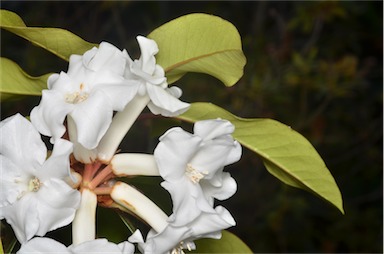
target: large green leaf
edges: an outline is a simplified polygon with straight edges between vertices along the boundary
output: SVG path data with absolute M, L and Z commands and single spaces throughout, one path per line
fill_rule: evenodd
M 38 77 L 33 77 L 24 72 L 16 63 L 6 58 L 0 57 L 0 89 L 1 101 L 7 98 L 11 95 L 33 95 L 37 96 L 41 95 L 41 91 L 47 87 L 47 80 L 50 74 L 46 74 Z
M 4 10 L 0 10 L 0 24 L 1 28 L 5 29 L 21 37 L 22 37 L 36 45 L 41 47 L 49 51 L 63 59 L 68 61 L 71 54 L 82 54 L 86 51 L 97 45 L 85 41 L 81 38 L 74 34 L 66 30 L 57 28 L 49 28 L 31 27 L 27 27 L 21 18 L 16 14 L 10 11 Z
M 222 239 L 200 239 L 195 241 L 197 249 L 192 253 L 253 253 L 251 249 L 240 239 L 235 235 L 229 232 L 224 230 L 222 233 Z
M 310 142 L 300 134 L 289 127 L 277 121 L 270 119 L 246 119 L 237 117 L 221 108 L 210 103 L 192 103 L 191 108 L 185 113 L 177 118 L 188 121 L 193 122 L 200 120 L 220 118 L 230 120 L 235 126 L 235 131 L 233 135 L 241 144 L 256 153 L 262 158 L 267 169 L 270 173 L 285 183 L 314 193 L 335 206 L 344 214 L 341 194 L 337 185 L 333 177 L 327 168 L 324 162 Z
M 165 69 L 168 83 L 173 83 L 179 79 L 188 72 L 197 72 L 211 75 L 219 79 L 227 86 L 232 86 L 241 78 L 246 59 L 242 51 L 241 38 L 236 28 L 229 22 L 219 17 L 206 14 L 189 14 L 173 20 L 156 29 L 147 36 L 156 41 L 160 52 L 156 55 L 157 63 Z

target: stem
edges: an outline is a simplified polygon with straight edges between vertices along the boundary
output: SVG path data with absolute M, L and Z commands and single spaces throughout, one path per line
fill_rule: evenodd
M 168 224 L 167 222 L 168 216 L 153 202 L 150 199 L 134 188 L 125 183 L 121 182 L 117 182 L 113 187 L 111 194 L 112 199 L 117 203 L 127 209 L 141 218 L 145 221 L 157 232 L 163 231 Z
M 111 175 L 112 171 L 112 169 L 111 165 L 107 165 L 106 167 L 101 170 L 101 172 L 100 172 L 89 182 L 88 187 L 93 190 L 94 189 L 101 183 L 107 180 L 107 177 Z
M 122 140 L 142 111 L 146 106 L 150 100 L 148 95 L 142 96 L 136 95 L 131 102 L 129 102 L 123 111 L 116 113 L 109 128 L 106 133 L 101 140 L 98 147 L 98 159 L 104 162 L 109 162 L 113 156 Z
M 115 175 L 122 176 L 137 175 L 156 176 L 160 176 L 159 171 L 155 159 L 153 155 L 145 154 L 126 153 L 124 154 L 116 154 L 112 159 L 110 164 Z
M 75 218 L 72 224 L 72 229 L 73 245 L 77 245 L 83 242 L 93 240 L 95 239 L 96 231 L 95 219 L 96 213 L 97 201 L 97 197 L 95 193 L 88 189 L 82 189 L 81 203 L 79 209 L 76 211 Z

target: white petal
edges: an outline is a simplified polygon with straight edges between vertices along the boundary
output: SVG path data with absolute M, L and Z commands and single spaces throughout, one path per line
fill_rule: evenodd
M 217 232 L 228 228 L 232 226 L 236 225 L 236 223 L 231 215 L 228 210 L 221 206 L 215 208 L 216 213 L 204 213 L 189 225 L 192 229 L 194 237 L 198 238 L 207 237 L 213 237 L 211 236 L 217 237 L 221 235 L 219 234 L 218 236 Z M 215 233 L 212 235 L 210 234 Z
M 218 176 L 215 177 L 221 178 L 216 181 L 221 183 L 220 184 L 219 186 L 212 185 L 210 181 L 204 180 L 204 179 L 200 181 L 201 186 L 206 197 L 210 202 L 212 206 L 213 204 L 213 198 L 215 198 L 219 200 L 223 200 L 227 199 L 235 194 L 237 190 L 237 184 L 235 180 L 231 177 L 229 173 L 225 172 L 224 172 Z
M 196 152 L 201 142 L 200 138 L 189 133 L 185 131 L 178 127 L 169 130 L 163 135 L 160 138 L 160 142 L 157 146 L 154 152 L 154 155 L 159 168 L 159 172 L 164 179 L 168 181 L 174 181 L 179 179 L 184 176 L 187 165 L 190 160 Z
M 0 135 L 2 139 L 0 143 L 0 153 L 10 160 L 22 170 L 28 165 L 33 167 L 37 167 L 43 163 L 45 159 L 47 151 L 45 145 L 41 139 L 40 135 L 30 122 L 19 114 L 17 114 L 2 121 L 0 128 Z
M 75 245 L 69 246 L 68 249 L 73 253 L 103 253 L 134 253 L 132 252 L 123 252 L 122 250 L 117 244 L 110 242 L 106 239 L 97 239 L 89 241 L 88 241 Z M 130 250 L 127 248 L 125 248 L 125 251 Z
M 151 102 L 148 106 L 152 113 L 156 114 L 160 114 L 164 116 L 176 116 L 181 114 L 185 112 L 190 106 L 190 104 L 181 101 L 166 90 L 162 87 L 150 84 L 147 84 L 146 86 L 148 94 L 151 100 Z
M 151 75 L 153 74 L 155 70 L 156 60 L 154 56 L 154 55 L 158 53 L 158 47 L 155 41 L 144 37 L 142 36 L 136 36 L 137 40 L 139 44 L 141 52 L 141 56 L 139 61 L 141 62 L 141 69 L 145 72 Z
M 88 149 L 86 148 L 78 142 L 77 131 L 76 125 L 72 117 L 68 115 L 67 120 L 67 131 L 69 135 L 69 139 L 73 144 L 73 154 L 76 160 L 85 164 L 91 163 L 96 160 L 97 154 L 97 149 Z
M 213 212 L 213 208 L 209 205 L 204 196 L 199 186 L 186 179 L 184 179 L 177 182 L 162 182 L 161 185 L 164 188 L 169 192 L 172 198 L 173 208 L 173 213 L 170 217 L 170 220 L 174 225 L 179 226 L 185 225 L 193 220 L 200 215 L 202 211 Z
M 3 212 L 3 215 L 8 223 L 11 225 L 16 237 L 20 243 L 24 243 L 33 237 L 37 233 L 40 223 L 38 217 L 38 212 L 36 208 L 38 201 L 33 193 L 27 193 L 17 202 L 12 205 L 2 208 Z
M 49 238 L 41 237 L 36 237 L 22 245 L 17 254 L 27 254 L 36 253 L 34 254 L 42 253 L 40 254 L 47 253 L 68 254 L 72 253 L 71 252 L 67 250 L 67 247 L 61 243 Z
M 138 90 L 141 84 L 137 81 L 126 81 L 125 83 L 119 84 L 114 84 L 102 86 L 97 86 L 97 90 L 101 91 L 105 96 L 107 96 L 112 103 L 113 110 L 118 111 L 122 111 L 125 107 L 134 97 L 137 93 Z
M 214 120 L 207 120 L 199 121 L 194 124 L 194 132 L 197 136 L 198 135 L 204 139 L 204 140 L 208 140 L 216 138 L 225 135 L 232 134 L 234 131 L 234 127 L 229 121 L 220 119 L 216 119 Z
M 122 75 L 125 69 L 125 65 L 126 61 L 122 52 L 118 48 L 111 44 L 107 42 L 101 42 L 97 50 L 93 50 L 86 52 L 83 56 L 83 64 L 88 68 L 94 71 L 111 70 L 120 75 Z
M 225 165 L 226 159 L 230 153 L 230 152 L 233 147 L 226 145 L 216 145 L 214 141 L 208 145 L 203 145 L 190 161 L 193 168 L 201 172 L 206 175 L 205 178 L 211 178 L 217 171 L 221 170 Z
M 0 176 L 1 174 L 0 181 L 0 208 L 9 205 L 13 204 L 22 193 L 27 190 L 26 184 L 21 183 L 17 182 L 24 180 L 23 175 L 15 164 L 7 158 L 0 153 Z
M 70 175 L 70 164 L 69 157 L 72 152 L 73 148 L 72 143 L 63 139 L 59 139 L 55 142 L 52 153 L 48 159 L 44 163 L 41 169 L 35 173 L 40 180 L 44 181 L 47 179 L 53 178 L 63 179 Z
M 169 253 L 173 249 L 178 247 L 183 240 L 188 238 L 192 236 L 192 230 L 187 227 L 176 227 L 169 224 L 160 234 L 156 234 L 152 229 L 148 234 L 145 244 L 139 244 L 139 247 L 147 254 L 158 254 Z
M 56 139 L 62 137 L 66 130 L 63 124 L 65 118 L 67 114 L 73 110 L 74 106 L 75 105 L 71 104 L 65 103 L 64 98 L 65 95 L 57 91 L 53 90 L 42 90 L 42 98 L 39 105 L 33 108 L 31 112 L 31 121 L 38 131 L 44 135 L 53 137 L 52 142 Z
M 36 234 L 40 236 L 44 236 L 48 232 L 67 225 L 73 221 L 75 214 L 76 210 L 80 203 L 80 195 L 79 191 L 73 189 L 63 181 L 55 179 L 44 182 L 40 190 L 35 193 L 39 201 L 34 209 L 38 210 L 39 222 L 39 228 Z
M 76 105 L 76 107 L 70 114 L 74 121 L 76 125 L 77 131 L 78 142 L 88 149 L 96 148 L 100 140 L 105 133 L 109 126 L 112 120 L 112 116 L 113 112 L 111 104 L 100 91 L 95 91 L 89 98 L 82 102 Z

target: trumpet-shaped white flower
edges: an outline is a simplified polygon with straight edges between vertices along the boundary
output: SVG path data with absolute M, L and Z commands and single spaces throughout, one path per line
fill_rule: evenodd
M 18 254 L 43 253 L 52 253 L 69 254 L 92 253 L 108 253 L 133 254 L 135 249 L 133 244 L 132 244 L 127 241 L 117 244 L 110 242 L 106 239 L 102 238 L 84 242 L 80 244 L 67 247 L 63 244 L 52 239 L 43 237 L 37 237 L 32 239 L 28 242 L 22 245 L 20 249 L 17 253 Z
M 183 253 L 182 249 L 194 250 L 196 246 L 193 241 L 202 238 L 208 238 L 221 239 L 221 231 L 235 225 L 236 224 L 232 216 L 226 209 L 221 206 L 217 206 L 214 210 L 214 213 L 202 213 L 194 220 L 182 226 L 177 226 L 172 223 L 169 224 L 162 232 L 158 233 L 153 230 L 150 230 L 147 236 L 145 243 L 139 243 L 141 251 L 146 254 L 159 253 Z
M 109 161 L 114 154 L 120 143 L 139 115 L 146 106 L 155 114 L 160 114 L 164 116 L 175 116 L 185 112 L 189 108 L 190 104 L 183 102 L 178 99 L 182 94 L 182 90 L 177 87 L 168 87 L 165 75 L 163 68 L 156 63 L 155 55 L 160 51 L 155 41 L 138 35 L 137 40 L 139 44 L 141 52 L 140 58 L 133 61 L 127 54 L 126 58 L 127 62 L 127 67 L 125 71 L 124 77 L 132 83 L 134 87 L 131 93 L 135 93 L 135 97 L 125 108 L 122 112 L 118 112 L 114 117 L 109 129 L 101 140 L 98 149 L 98 158 L 102 161 Z
M 66 116 L 70 116 L 74 124 L 69 130 L 70 137 L 76 137 L 73 143 L 78 143 L 88 149 L 94 149 L 96 147 L 112 121 L 113 111 L 121 111 L 136 93 L 137 85 L 135 80 L 128 80 L 123 77 L 126 66 L 128 55 L 126 51 L 121 51 L 114 46 L 106 42 L 102 42 L 98 48 L 94 48 L 88 51 L 83 55 L 74 55 L 70 56 L 68 71 L 67 73 L 63 72 L 51 75 L 48 80 L 48 90 L 43 90 L 41 103 L 31 111 L 31 121 L 42 134 L 53 137 L 52 142 L 63 136 L 66 130 L 64 123 Z
M 216 119 L 196 122 L 194 128 L 194 134 L 191 134 L 177 127 L 169 130 L 160 138 L 160 142 L 156 148 L 154 154 L 159 170 L 160 174 L 164 180 L 162 186 L 170 192 L 173 203 L 173 213 L 170 217 L 170 221 L 177 226 L 184 225 L 194 220 L 199 216 L 201 212 L 211 213 L 215 213 L 213 206 L 214 198 L 221 200 L 228 198 L 236 192 L 237 186 L 235 180 L 227 173 L 223 172 L 223 167 L 239 160 L 241 155 L 241 147 L 239 143 L 233 140 L 231 134 L 234 130 L 234 126 L 226 120 Z
M 73 220 L 75 213 L 80 201 L 80 193 L 76 190 L 72 189 L 64 180 L 70 175 L 69 156 L 72 151 L 72 144 L 66 140 L 58 139 L 49 158 L 46 161 L 47 151 L 45 145 L 41 139 L 40 135 L 30 122 L 18 114 L 3 120 L 0 125 L 1 144 L 0 145 L 0 159 L 1 173 L 0 184 L 0 219 L 5 219 L 12 227 L 18 240 L 23 243 L 30 239 L 35 235 L 43 236 L 49 231 L 67 225 Z
M 173 116 L 178 115 L 184 112 L 189 108 L 189 104 L 181 101 L 177 98 L 181 97 L 182 92 L 179 88 L 174 86 L 168 89 L 168 86 L 163 68 L 156 64 L 155 56 L 159 50 L 155 41 L 141 36 L 137 36 L 137 40 L 139 44 L 141 52 L 141 57 L 137 60 L 132 61 L 129 57 L 127 59 L 128 63 L 127 68 L 125 73 L 125 77 L 130 80 L 136 80 L 140 82 L 138 90 L 138 95 L 143 96 L 148 94 L 149 100 L 148 107 L 152 113 L 167 116 Z

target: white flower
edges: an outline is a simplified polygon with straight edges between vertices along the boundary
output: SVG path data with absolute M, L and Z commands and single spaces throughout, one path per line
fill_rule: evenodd
M 28 242 L 22 245 L 20 249 L 16 254 L 45 253 L 57 253 L 66 254 L 95 253 L 111 253 L 130 254 L 134 254 L 134 245 L 126 241 L 121 243 L 117 244 L 110 242 L 106 239 L 97 239 L 89 241 L 76 245 L 72 245 L 67 247 L 61 243 L 49 238 L 37 237 L 32 239 Z
M 154 56 L 158 53 L 159 49 L 155 41 L 141 36 L 137 36 L 137 40 L 139 44 L 141 52 L 141 57 L 137 60 L 132 61 L 128 56 L 128 65 L 125 73 L 125 77 L 130 80 L 136 80 L 140 82 L 140 86 L 137 93 L 141 96 L 148 95 L 150 100 L 148 107 L 154 114 L 160 114 L 164 116 L 175 116 L 184 112 L 189 108 L 189 104 L 181 101 L 177 98 L 181 97 L 182 92 L 179 88 L 174 86 L 169 88 L 166 80 L 164 71 L 162 67 L 156 64 L 156 60 Z
M 31 111 L 31 121 L 42 134 L 52 137 L 51 142 L 63 136 L 66 130 L 64 123 L 66 116 L 70 117 L 74 124 L 69 131 L 70 136 L 75 137 L 74 143 L 78 143 L 88 149 L 94 149 L 96 147 L 112 121 L 113 111 L 122 111 L 126 105 L 135 95 L 137 86 L 136 81 L 124 79 L 123 76 L 126 66 L 128 55 L 125 50 L 121 51 L 114 46 L 106 42 L 102 42 L 98 48 L 94 48 L 88 51 L 83 55 L 73 55 L 70 57 L 68 73 L 63 72 L 51 75 L 48 80 L 48 90 L 43 90 L 41 103 Z
M 201 213 L 196 219 L 185 225 L 181 226 L 177 226 L 170 222 L 167 227 L 161 232 L 157 234 L 154 230 L 150 230 L 147 236 L 145 243 L 139 243 L 139 246 L 142 252 L 146 254 L 155 253 L 183 253 L 182 249 L 195 250 L 195 245 L 193 241 L 202 238 L 208 238 L 221 239 L 221 231 L 236 224 L 232 216 L 226 209 L 221 206 L 217 206 L 214 213 Z
M 114 117 L 109 129 L 101 140 L 98 149 L 98 159 L 102 161 L 108 161 L 112 158 L 120 143 L 135 121 L 142 111 L 147 105 L 153 114 L 160 114 L 164 116 L 176 116 L 185 112 L 189 108 L 190 104 L 183 102 L 178 99 L 182 94 L 182 90 L 175 86 L 168 88 L 168 86 L 163 68 L 156 64 L 155 56 L 159 50 L 155 41 L 138 35 L 137 40 L 139 44 L 141 52 L 141 57 L 137 60 L 133 60 L 128 56 L 126 57 L 127 63 L 127 67 L 125 71 L 124 77 L 133 84 L 132 87 L 134 87 L 131 92 L 135 93 L 135 97 L 128 103 L 123 111 L 117 113 Z
M 231 134 L 234 130 L 234 126 L 226 120 L 216 119 L 196 122 L 194 128 L 194 134 L 191 134 L 177 127 L 169 130 L 160 138 L 160 142 L 156 148 L 154 154 L 159 170 L 160 174 L 164 180 L 162 186 L 170 192 L 173 203 L 173 213 L 169 219 L 177 226 L 186 224 L 192 221 L 202 212 L 215 213 L 213 206 L 214 198 L 221 200 L 228 198 L 236 192 L 237 186 L 235 180 L 227 173 L 223 172 L 223 167 L 239 160 L 241 155 L 241 147 L 239 143 L 233 140 Z
M 47 152 L 46 148 L 38 132 L 28 120 L 17 114 L 2 121 L 0 125 L 1 142 L 0 147 L 1 182 L 0 195 L 0 219 L 6 219 L 13 229 L 18 240 L 22 243 L 30 239 L 35 235 L 43 236 L 49 231 L 62 227 L 68 224 L 73 220 L 75 213 L 80 201 L 80 193 L 76 190 L 72 189 L 64 180 L 70 175 L 69 155 L 72 151 L 72 144 L 66 140 L 58 139 L 49 158 L 46 160 Z

